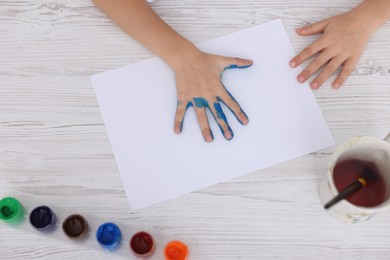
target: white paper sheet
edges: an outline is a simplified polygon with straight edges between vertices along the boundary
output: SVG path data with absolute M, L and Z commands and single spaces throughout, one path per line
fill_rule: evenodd
M 176 91 L 173 71 L 157 57 L 92 76 L 92 81 L 131 208 L 135 210 L 148 206 L 285 161 L 333 145 L 334 141 L 308 84 L 297 84 L 296 77 L 300 69 L 291 69 L 288 64 L 294 53 L 281 20 L 275 20 L 264 24 L 199 44 L 199 48 L 210 53 L 234 57 L 251 58 L 255 64 L 247 69 L 234 69 L 226 71 L 223 76 L 224 85 L 240 104 L 251 120 L 247 126 L 240 125 L 228 109 L 223 107 L 229 123 L 235 135 L 231 141 L 225 141 L 215 121 L 209 119 L 215 138 L 214 143 L 205 143 L 197 123 L 195 114 L 192 108 L 187 110 L 182 134 L 176 135 L 173 131 L 173 124 L 176 105 Z

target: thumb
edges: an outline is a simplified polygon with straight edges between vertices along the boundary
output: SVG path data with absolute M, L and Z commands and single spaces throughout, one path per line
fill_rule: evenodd
M 321 33 L 323 33 L 326 27 L 329 23 L 329 19 L 325 20 L 300 28 L 296 29 L 296 31 L 299 35 L 304 36 L 316 34 Z
M 247 68 L 253 65 L 253 61 L 249 59 L 245 59 L 237 58 L 226 57 L 224 61 L 224 70 L 228 69 L 239 68 Z

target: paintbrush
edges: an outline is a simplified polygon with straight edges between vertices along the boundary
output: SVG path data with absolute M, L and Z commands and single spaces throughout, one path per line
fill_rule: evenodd
M 327 209 L 331 208 L 333 206 L 342 200 L 345 199 L 356 192 L 365 187 L 376 180 L 377 176 L 373 174 L 371 170 L 366 168 L 358 179 L 349 185 L 344 189 L 335 197 L 326 204 L 325 204 L 324 208 Z

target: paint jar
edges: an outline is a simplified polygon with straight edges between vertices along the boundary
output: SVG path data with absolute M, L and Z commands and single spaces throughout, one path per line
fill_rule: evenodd
M 62 228 L 66 236 L 67 236 L 71 239 L 72 239 L 76 240 L 81 239 L 87 234 L 88 230 L 88 223 L 86 219 L 82 216 L 78 214 L 74 214 L 69 216 L 63 221 Z
M 56 221 L 54 212 L 47 206 L 40 206 L 35 208 L 34 208 L 30 214 L 30 222 L 33 227 L 39 231 L 50 231 L 55 228 Z
M 193 242 L 179 239 L 173 236 L 164 234 L 161 230 L 151 227 L 147 228 L 116 222 L 106 221 L 96 216 L 85 214 L 76 214 L 71 211 L 51 205 L 42 206 L 42 202 L 37 201 L 15 194 L 11 196 L 1 196 L 5 198 L 0 200 L 0 219 L 7 223 L 22 222 L 18 225 L 12 225 L 13 228 L 36 234 L 36 230 L 43 231 L 39 233 L 38 240 L 42 239 L 42 245 L 44 246 L 46 240 L 39 237 L 42 236 L 85 248 L 88 248 L 100 251 L 105 251 L 113 256 L 120 256 L 125 259 L 134 260 L 138 259 L 159 260 L 163 259 L 170 260 L 188 260 L 190 256 Z M 126 241 L 127 245 L 122 247 L 122 241 Z M 31 221 L 22 221 L 26 218 Z M 57 228 L 60 223 L 62 228 Z M 109 254 L 106 258 L 111 258 Z
M 135 233 L 130 240 L 130 248 L 134 254 L 138 257 L 143 258 L 147 258 L 153 254 L 155 247 L 155 243 L 153 237 L 148 233 L 143 231 Z
M 22 222 L 24 218 L 24 210 L 22 204 L 16 199 L 12 197 L 6 197 L 0 200 L 0 219 L 10 224 L 18 224 Z
M 119 245 L 121 241 L 122 236 L 121 232 L 119 228 L 116 224 L 109 222 L 107 223 L 101 224 L 96 233 L 96 238 L 98 242 L 103 248 L 108 250 L 110 251 L 116 249 Z
M 165 247 L 164 251 L 164 255 L 166 260 L 187 260 L 189 256 L 189 250 L 187 245 L 180 241 L 176 240 L 168 243 Z

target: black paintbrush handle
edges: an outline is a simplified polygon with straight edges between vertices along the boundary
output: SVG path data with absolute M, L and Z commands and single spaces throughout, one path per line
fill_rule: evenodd
M 365 186 L 365 181 L 364 184 L 360 178 L 359 179 L 348 186 L 343 190 L 334 198 L 325 205 L 325 209 L 328 209 L 336 204 L 340 201 L 346 198 L 352 194 L 359 190 L 364 186 Z

